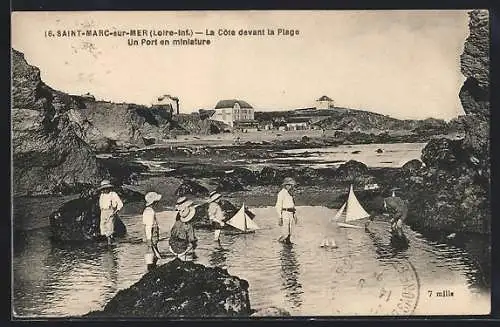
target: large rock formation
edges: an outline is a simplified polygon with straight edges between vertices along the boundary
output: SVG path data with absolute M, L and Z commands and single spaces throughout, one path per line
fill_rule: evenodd
M 91 191 L 81 197 L 68 202 L 49 216 L 51 239 L 57 242 L 71 242 L 96 241 L 102 238 L 100 234 L 100 210 L 98 205 L 99 199 L 99 195 Z M 131 202 L 142 201 L 144 195 L 126 188 L 121 188 L 116 191 L 124 203 Z M 115 221 L 115 236 L 120 237 L 126 235 L 126 227 L 119 217 Z
M 80 114 L 93 123 L 94 126 L 99 130 L 99 134 L 92 134 L 88 136 L 87 141 L 90 144 L 100 144 L 102 139 L 109 139 L 117 146 L 123 148 L 131 145 L 140 146 L 148 145 L 151 140 L 160 140 L 172 137 L 172 131 L 178 130 L 182 130 L 172 119 L 172 113 L 168 108 L 158 107 L 148 107 L 140 105 L 124 103 L 114 103 L 103 101 L 96 101 L 92 99 L 86 98 L 80 100 Z
M 428 229 L 485 233 L 490 233 L 490 225 L 491 221 L 490 204 L 489 101 L 489 20 L 487 11 L 475 10 L 470 13 L 470 34 L 465 42 L 464 51 L 461 57 L 461 68 L 466 80 L 459 93 L 466 116 L 461 119 L 465 132 L 465 138 L 461 140 L 433 140 L 423 149 L 422 160 L 426 166 L 418 171 L 417 175 L 406 178 L 404 182 L 406 198 L 410 199 L 408 224 Z
M 191 262 L 185 262 L 175 259 L 147 273 L 137 282 L 127 289 L 119 291 L 114 298 L 109 301 L 102 311 L 92 312 L 85 316 L 89 318 L 144 318 L 177 317 L 201 318 L 218 317 L 248 317 L 251 313 L 248 291 L 248 282 L 235 276 L 230 275 L 227 271 L 219 268 L 211 268 Z
M 22 53 L 12 50 L 12 124 L 13 136 L 12 140 L 13 150 L 13 187 L 15 196 L 31 195 L 52 194 L 62 190 L 99 182 L 101 175 L 93 151 L 84 140 L 82 123 L 87 123 L 77 114 L 78 104 L 68 95 L 50 88 L 41 81 L 39 69 L 27 63 Z

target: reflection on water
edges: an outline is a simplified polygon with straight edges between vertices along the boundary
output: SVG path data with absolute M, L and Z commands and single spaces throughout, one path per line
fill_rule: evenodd
M 217 244 L 211 252 L 210 251 L 209 258 L 209 262 L 211 266 L 220 268 L 225 269 L 227 268 L 226 263 L 227 256 L 226 254 L 228 250 L 224 249 L 224 248 L 221 244 Z
M 302 291 L 302 287 L 299 281 L 299 269 L 300 267 L 296 258 L 295 253 L 293 249 L 293 245 L 289 244 L 284 244 L 282 249 L 279 251 L 279 255 L 281 264 L 281 275 L 283 288 L 285 292 L 285 296 L 291 303 L 293 308 L 295 309 L 299 308 L 302 302 L 301 297 Z
M 248 281 L 251 306 L 256 309 L 272 306 L 280 307 L 296 315 L 390 314 L 395 309 L 387 304 L 401 296 L 401 276 L 394 267 L 408 261 L 416 272 L 420 295 L 415 314 L 430 314 L 483 313 L 489 311 L 489 276 L 483 272 L 484 259 L 469 250 L 429 240 L 406 227 L 405 231 L 410 243 L 408 248 L 395 248 L 391 244 L 389 223 L 382 221 L 373 221 L 368 230 L 339 228 L 329 220 L 336 211 L 322 207 L 298 207 L 300 219 L 292 238 L 294 244 L 290 246 L 277 242 L 280 231 L 276 223 L 274 208 L 253 208 L 260 228 L 255 234 L 241 235 L 221 234 L 221 244 L 214 242 L 212 231 L 196 230 L 199 243 L 196 262 L 210 266 L 225 268 L 230 273 Z M 146 273 L 143 244 L 130 241 L 122 241 L 110 248 L 103 244 L 92 244 L 84 247 L 66 246 L 55 246 L 48 241 L 48 229 L 39 229 L 16 235 L 14 240 L 13 285 L 15 314 L 25 317 L 82 315 L 90 311 L 100 309 L 120 290 L 129 287 Z M 174 218 L 172 213 L 160 212 L 157 217 L 163 234 L 158 246 L 162 252 L 168 252 L 168 234 Z M 142 231 L 140 214 L 123 217 L 130 239 L 140 238 Z M 456 296 L 445 300 L 426 297 L 427 291 L 452 290 Z M 321 248 L 320 244 L 325 237 L 334 238 L 338 249 Z M 470 245 L 481 249 L 480 240 L 474 240 Z M 172 258 L 164 258 L 158 264 L 163 264 Z M 381 301 L 390 294 L 391 300 Z

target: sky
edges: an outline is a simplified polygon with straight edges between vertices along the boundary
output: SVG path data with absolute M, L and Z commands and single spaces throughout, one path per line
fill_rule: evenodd
M 436 11 L 277 11 L 137 12 L 16 12 L 12 14 L 12 47 L 24 53 L 27 62 L 40 68 L 42 80 L 51 87 L 72 94 L 83 94 L 89 92 L 101 100 L 151 105 L 159 95 L 170 94 L 180 98 L 180 111 L 185 113 L 214 107 L 220 99 L 236 99 L 246 100 L 257 110 L 280 110 L 302 108 L 315 106 L 315 100 L 323 95 L 330 96 L 338 106 L 368 110 L 399 118 L 418 119 L 433 118 L 450 119 L 464 113 L 457 94 L 465 79 L 460 71 L 460 57 L 468 31 L 467 11 L 458 10 Z M 299 31 L 299 35 L 229 36 L 225 37 L 198 35 L 192 37 L 211 40 L 211 44 L 202 46 L 128 46 L 128 37 L 45 37 L 46 30 L 105 29 L 129 30 L 133 29 L 164 30 L 190 29 L 196 31 L 231 29 L 235 31 L 263 28 L 276 30 L 280 28 Z

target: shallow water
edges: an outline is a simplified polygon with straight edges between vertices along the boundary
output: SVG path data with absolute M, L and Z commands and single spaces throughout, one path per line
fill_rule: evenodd
M 489 313 L 489 292 L 475 257 L 461 249 L 427 240 L 406 227 L 411 246 L 406 250 L 395 251 L 389 244 L 388 223 L 381 221 L 372 222 L 369 233 L 362 229 L 341 229 L 328 220 L 336 211 L 323 207 L 298 207 L 299 222 L 290 247 L 275 241 L 279 235 L 274 208 L 251 208 L 257 215 L 255 219 L 261 229 L 254 234 L 242 235 L 221 235 L 221 247 L 214 243 L 212 232 L 198 230 L 199 245 L 196 261 L 205 265 L 225 267 L 232 274 L 248 280 L 252 308 L 257 309 L 274 305 L 285 309 L 296 315 L 441 314 Z M 42 228 L 26 232 L 15 240 L 13 265 L 14 309 L 17 316 L 27 317 L 80 315 L 101 308 L 121 289 L 127 288 L 140 279 L 145 272 L 143 244 L 123 241 L 109 249 L 102 245 L 92 245 L 82 248 L 67 247 L 59 248 L 52 245 L 48 239 L 48 229 Z M 173 222 L 173 213 L 161 211 L 159 218 L 163 240 L 158 244 L 163 253 L 168 247 L 168 231 Z M 129 232 L 128 239 L 142 238 L 140 215 L 122 216 Z M 338 248 L 327 249 L 319 247 L 322 238 L 335 238 Z M 445 290 L 453 291 L 453 296 L 439 298 L 436 293 Z
M 278 160 L 285 163 L 292 161 L 296 161 L 303 162 L 303 164 L 315 168 L 322 168 L 326 167 L 337 166 L 350 160 L 356 160 L 364 163 L 369 167 L 374 167 L 395 168 L 400 167 L 412 159 L 420 159 L 423 149 L 427 143 L 395 143 L 393 144 L 369 144 L 347 145 L 342 145 L 334 147 L 326 147 L 317 149 L 311 148 L 287 150 L 278 153 Z M 382 152 L 376 152 L 380 149 Z

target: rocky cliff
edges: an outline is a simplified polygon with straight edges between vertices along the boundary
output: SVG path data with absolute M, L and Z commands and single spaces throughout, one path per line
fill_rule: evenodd
M 27 195 L 52 194 L 67 188 L 74 188 L 86 184 L 99 182 L 100 172 L 92 149 L 84 140 L 86 133 L 95 133 L 90 123 L 78 114 L 78 104 L 67 94 L 54 90 L 42 82 L 39 69 L 27 63 L 22 53 L 12 50 L 12 132 L 13 160 L 13 184 L 14 196 Z
M 413 132 L 420 135 L 430 135 L 445 134 L 455 127 L 455 125 L 451 126 L 443 120 L 430 118 L 422 120 L 403 120 L 376 113 L 363 110 L 344 108 L 339 107 L 326 110 L 303 110 L 272 112 L 255 112 L 255 119 L 262 124 L 283 120 L 289 117 L 308 117 L 318 127 L 327 130 L 342 130 L 346 132 L 359 131 L 370 131 L 374 130 L 383 131 L 404 131 Z
M 103 101 L 98 101 L 88 98 L 80 99 L 80 113 L 98 129 L 99 133 L 91 135 L 86 139 L 88 143 L 93 145 L 102 143 L 101 139 L 107 139 L 112 140 L 114 146 L 121 148 L 132 146 L 143 146 L 158 142 L 158 140 L 170 138 L 174 134 L 184 129 L 172 119 L 172 114 L 169 108 L 155 107 L 148 107 L 140 105 L 127 103 L 115 103 Z M 101 149 L 95 147 L 95 150 L 109 151 L 111 149 Z
M 410 201 L 410 214 L 407 221 L 410 225 L 433 229 L 476 232 L 489 234 L 491 221 L 490 204 L 490 184 L 489 117 L 489 20 L 487 11 L 475 10 L 469 13 L 470 19 L 469 28 L 471 33 L 466 40 L 461 60 L 461 69 L 466 79 L 459 93 L 463 108 L 466 114 L 461 120 L 465 133 L 465 138 L 461 140 L 434 139 L 423 150 L 422 157 L 425 167 L 418 170 L 416 174 L 406 178 L 406 196 Z

